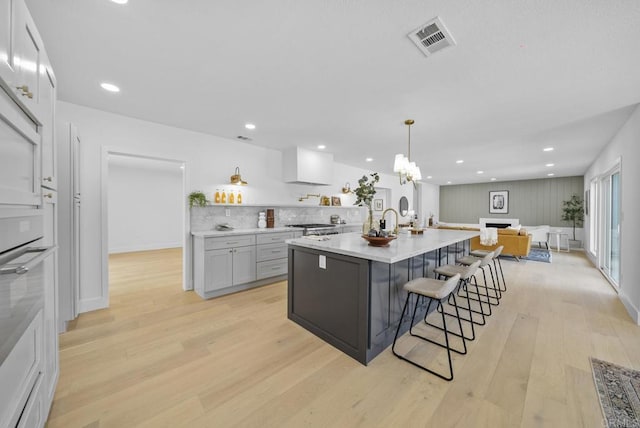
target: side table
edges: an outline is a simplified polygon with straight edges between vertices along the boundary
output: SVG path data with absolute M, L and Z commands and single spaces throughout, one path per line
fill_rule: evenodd
M 548 239 L 549 241 L 552 236 L 555 236 L 556 247 L 556 251 L 558 252 L 562 251 L 566 252 L 570 252 L 569 234 L 568 233 L 564 233 L 560 231 L 551 231 L 549 232 L 548 233 Z M 563 238 L 566 243 L 566 249 L 563 250 L 561 247 L 561 243 L 563 242 Z

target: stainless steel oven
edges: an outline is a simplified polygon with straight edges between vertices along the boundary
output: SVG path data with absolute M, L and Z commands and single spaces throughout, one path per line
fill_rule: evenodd
M 43 306 L 45 282 L 43 264 L 44 260 L 55 252 L 55 247 L 41 247 L 42 235 L 43 228 L 41 215 L 6 218 L 0 218 L 0 234 L 3 238 L 0 242 L 0 364 L 10 352 L 24 331 Z

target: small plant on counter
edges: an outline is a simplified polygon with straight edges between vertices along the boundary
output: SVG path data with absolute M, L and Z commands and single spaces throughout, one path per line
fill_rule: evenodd
M 203 192 L 199 191 L 192 191 L 188 196 L 190 209 L 191 208 L 195 206 L 200 207 L 205 207 L 208 203 L 209 202 L 206 197 L 206 196 Z
M 375 188 L 375 184 L 379 182 L 379 176 L 377 172 L 370 174 L 371 179 L 364 174 L 361 179 L 358 180 L 358 187 L 354 191 L 357 198 L 354 205 L 362 206 L 366 206 L 369 212 L 368 225 L 368 231 L 373 230 L 373 215 L 372 204 L 373 198 L 376 192 Z

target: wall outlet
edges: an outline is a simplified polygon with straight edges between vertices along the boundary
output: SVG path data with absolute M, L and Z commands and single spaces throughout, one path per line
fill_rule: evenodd
M 230 216 L 230 210 L 229 208 L 225 208 L 225 216 L 228 217 Z
M 324 269 L 326 269 L 326 256 L 324 255 L 319 255 L 319 268 Z

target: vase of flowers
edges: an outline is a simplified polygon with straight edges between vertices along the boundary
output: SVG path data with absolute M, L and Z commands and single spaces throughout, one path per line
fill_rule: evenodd
M 363 226 L 363 234 L 367 234 L 374 228 L 373 221 L 373 213 L 372 204 L 373 198 L 376 192 L 375 188 L 375 184 L 379 182 L 379 177 L 378 173 L 371 173 L 369 178 L 364 174 L 358 181 L 358 186 L 354 191 L 357 198 L 354 205 L 362 206 L 366 206 L 368 210 L 368 216 L 367 220 Z

